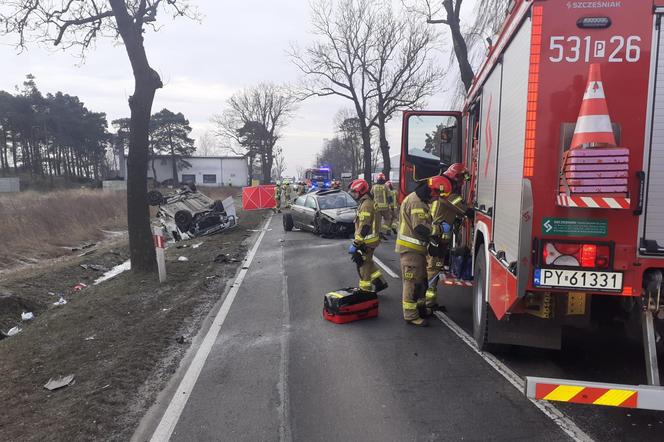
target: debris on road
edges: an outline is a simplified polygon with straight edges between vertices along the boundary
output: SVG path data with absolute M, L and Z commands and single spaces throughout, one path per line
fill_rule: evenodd
M 71 385 L 74 381 L 74 375 L 69 375 L 67 376 L 63 376 L 55 379 L 51 378 L 44 386 L 47 390 L 52 391 Z
M 87 286 L 86 284 L 81 282 L 82 283 L 78 283 L 73 287 L 74 291 L 80 291 L 86 288 L 87 288 Z
M 16 326 L 14 327 L 13 327 L 6 332 L 6 336 L 9 337 L 10 337 L 14 336 L 22 332 L 22 328 Z
M 64 297 L 60 297 L 60 299 L 52 304 L 55 306 L 61 306 L 67 304 L 66 298 L 65 300 Z
M 176 342 L 179 344 L 184 344 L 185 342 L 185 340 L 184 336 L 180 336 L 176 338 Z
M 190 260 L 187 257 L 183 256 L 179 256 L 177 260 L 177 261 L 182 262 L 186 262 Z
M 88 337 L 87 337 L 83 340 L 88 341 L 96 340 L 94 339 L 96 338 L 95 335 L 93 335 Z
M 241 262 L 241 260 L 236 257 L 231 257 L 231 255 L 229 254 L 220 254 L 215 257 L 214 262 L 219 263 L 232 263 Z
M 22 322 L 23 321 L 30 321 L 34 319 L 34 313 L 32 312 L 23 312 L 21 315 Z
M 194 244 L 192 246 L 193 249 L 197 249 L 199 247 L 204 243 L 202 242 Z
M 131 266 L 131 262 L 132 261 L 128 260 L 116 266 L 107 272 L 102 276 L 94 281 L 93 285 L 97 285 L 118 275 L 125 271 L 130 270 Z
M 222 201 L 214 200 L 199 192 L 193 184 L 188 184 L 173 192 L 165 195 L 156 190 L 149 192 L 148 197 L 150 205 L 159 207 L 157 215 L 167 235 L 176 241 L 215 234 L 225 231 L 237 225 L 237 219 L 235 206 L 232 196 Z

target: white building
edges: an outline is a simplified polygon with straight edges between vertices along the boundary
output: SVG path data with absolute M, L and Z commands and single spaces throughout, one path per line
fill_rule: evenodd
M 217 157 L 188 157 L 182 158 L 177 169 L 178 182 L 193 182 L 198 186 L 218 187 L 231 185 L 235 187 L 243 187 L 248 185 L 248 164 L 246 159 L 242 157 L 219 156 Z M 148 162 L 147 174 L 148 178 L 153 178 L 160 182 L 173 179 L 173 170 L 170 156 L 158 155 Z M 185 161 L 190 166 L 184 166 Z

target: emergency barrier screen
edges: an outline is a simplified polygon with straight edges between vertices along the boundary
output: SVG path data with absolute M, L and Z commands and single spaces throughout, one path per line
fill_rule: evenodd
M 243 210 L 250 210 L 271 209 L 276 207 L 275 190 L 275 185 L 263 185 L 261 186 L 244 187 L 242 194 Z

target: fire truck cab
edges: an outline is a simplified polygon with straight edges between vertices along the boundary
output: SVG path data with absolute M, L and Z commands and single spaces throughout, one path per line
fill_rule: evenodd
M 474 220 L 465 220 L 456 235 L 457 246 L 467 246 L 473 258 L 473 334 L 478 347 L 483 351 L 495 343 L 560 349 L 562 326 L 586 327 L 599 315 L 623 315 L 626 321 L 641 321 L 644 342 L 648 385 L 659 385 L 656 341 L 664 314 L 664 297 L 660 297 L 664 267 L 664 32 L 661 28 L 664 0 L 598 1 L 516 0 L 470 89 L 460 112 L 408 111 L 403 114 L 400 198 L 413 190 L 420 180 L 442 173 L 449 164 L 462 161 L 473 176 L 463 191 L 467 204 L 475 209 Z M 555 389 L 564 383 L 533 378 L 528 384 L 531 397 L 556 400 Z M 634 394 L 619 402 L 598 404 L 653 408 L 651 393 L 633 388 Z M 655 409 L 664 409 L 664 395 L 658 389 Z M 563 384 L 585 389 L 585 382 Z

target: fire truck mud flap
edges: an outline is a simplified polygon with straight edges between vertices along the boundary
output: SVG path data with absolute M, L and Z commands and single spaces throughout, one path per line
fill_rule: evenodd
M 630 385 L 598 383 L 537 377 L 525 377 L 525 393 L 528 398 L 539 400 L 618 407 L 651 410 L 664 411 L 664 387 L 641 385 L 636 386 Z
M 562 326 L 554 321 L 539 318 L 527 315 L 511 315 L 508 320 L 498 321 L 494 318 L 489 325 L 488 342 L 494 344 L 516 345 L 530 347 L 557 350 L 561 349 Z

